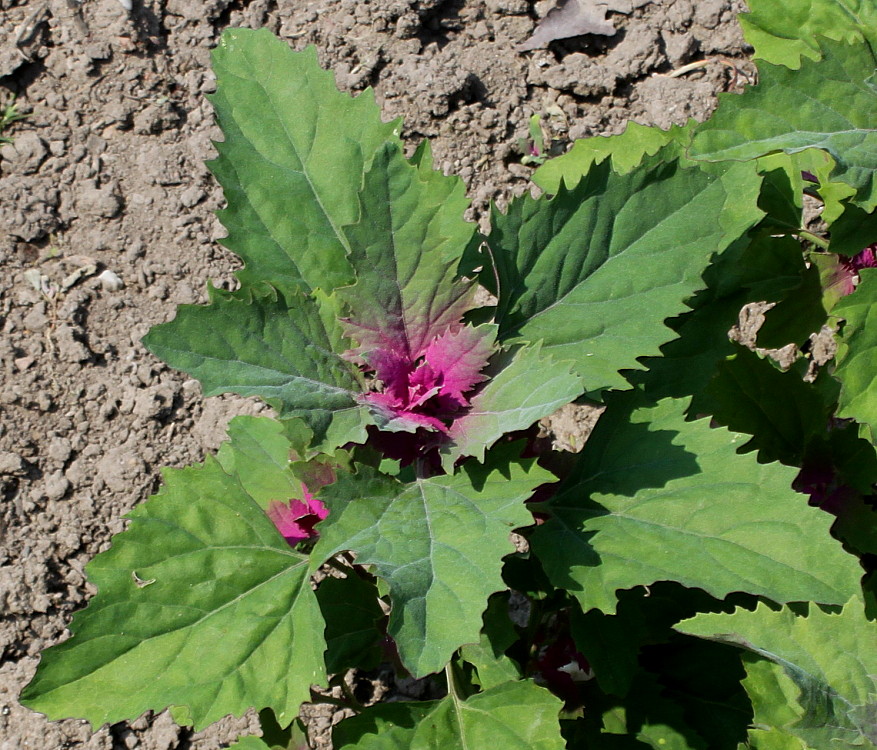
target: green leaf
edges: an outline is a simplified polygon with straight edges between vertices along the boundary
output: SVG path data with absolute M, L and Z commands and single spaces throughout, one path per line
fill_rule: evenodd
M 877 91 L 874 84 L 875 56 L 866 45 L 850 46 L 825 40 L 823 59 L 817 62 L 805 61 L 799 72 L 765 63 L 759 66 L 760 83 L 741 94 L 720 94 L 720 106 L 714 115 L 697 129 L 688 153 L 691 158 L 709 161 L 749 160 L 778 151 L 793 153 L 816 147 L 828 152 L 837 161 L 832 177 L 858 190 L 857 202 L 869 211 L 877 204 L 877 190 L 872 176 L 877 165 L 877 131 L 873 128 L 877 114 Z
M 686 310 L 684 300 L 704 285 L 702 275 L 712 255 L 727 248 L 763 215 L 756 205 L 760 182 L 753 165 L 735 165 L 719 176 L 649 160 L 626 176 L 613 175 L 606 162 L 593 168 L 574 190 L 561 189 L 556 198 L 535 200 L 527 196 L 512 202 L 506 215 L 494 212 L 488 243 L 493 253 L 499 285 L 497 314 L 501 341 L 543 341 L 543 350 L 559 360 L 572 360 L 589 393 L 627 385 L 618 370 L 638 367 L 637 358 L 657 354 L 660 346 L 674 337 L 663 321 Z M 481 282 L 496 292 L 493 268 L 481 273 Z
M 475 288 L 471 282 L 455 278 L 460 256 L 474 234 L 475 225 L 462 219 L 468 205 L 463 182 L 457 177 L 447 177 L 430 168 L 430 158 L 422 158 L 418 167 L 408 163 L 397 144 L 388 144 L 377 153 L 361 192 L 361 216 L 359 222 L 344 229 L 351 248 L 350 260 L 356 273 L 357 283 L 337 292 L 350 309 L 348 332 L 360 345 L 360 351 L 392 348 L 395 354 L 415 360 L 434 338 L 459 321 L 463 314 L 472 304 Z
M 326 625 L 325 636 L 327 645 L 326 656 L 326 668 L 329 674 L 337 674 L 351 668 L 366 670 L 376 667 L 381 662 L 382 652 L 379 646 L 383 636 L 376 625 L 384 615 L 378 599 L 377 586 L 362 579 L 352 571 L 345 578 L 329 577 L 323 580 L 317 589 L 317 597 Z
M 229 392 L 245 396 L 260 396 L 277 409 L 281 418 L 300 416 L 321 440 L 330 430 L 335 444 L 324 447 L 326 452 L 348 441 L 364 441 L 365 408 L 358 405 L 355 399 L 364 389 L 357 369 L 332 350 L 333 331 L 328 331 L 311 297 L 296 294 L 288 300 L 269 291 L 259 295 L 214 293 L 210 306 L 180 306 L 174 320 L 152 328 L 143 340 L 144 345 L 170 365 L 190 374 L 201 382 L 206 396 Z
M 586 611 L 594 607 L 610 614 L 615 608 L 615 591 L 664 580 L 677 581 L 688 587 L 700 587 L 718 599 L 734 591 L 743 591 L 781 601 L 844 602 L 857 587 L 861 571 L 856 561 L 829 535 L 830 516 L 808 505 L 806 498 L 790 489 L 796 470 L 775 464 L 759 465 L 752 454 L 736 454 L 742 437 L 723 428 L 711 429 L 707 419 L 685 422 L 686 400 L 665 399 L 653 407 L 629 408 L 637 402 L 631 397 L 612 401 L 588 441 L 575 473 L 564 483 L 550 506 L 554 518 L 535 529 L 530 542 L 555 586 L 571 589 Z
M 307 733 L 301 719 L 297 719 L 285 729 L 280 727 L 269 708 L 259 712 L 259 721 L 263 733 L 263 737 L 248 736 L 239 738 L 236 743 L 230 746 L 230 750 L 311 750 L 311 745 L 308 740 Z
M 877 390 L 874 385 L 877 374 L 877 269 L 862 269 L 859 273 L 861 280 L 855 292 L 842 299 L 832 311 L 834 315 L 845 320 L 840 336 L 836 361 L 835 375 L 841 382 L 838 417 L 855 419 L 867 427 L 871 441 L 877 443 Z
M 802 166 L 805 160 L 800 154 L 775 153 L 758 159 L 757 163 L 759 173 L 765 175 L 759 205 L 766 214 L 761 226 L 766 226 L 773 232 L 795 233 L 801 229 L 803 221 L 803 191 L 805 186 L 802 174 L 806 167 Z
M 505 750 L 563 750 L 565 744 L 560 734 L 557 716 L 562 702 L 530 681 L 504 683 L 462 701 L 452 694 L 439 701 L 416 704 L 401 703 L 380 705 L 339 724 L 333 734 L 334 746 L 338 750 L 447 750 L 451 748 L 479 748 L 501 747 Z
M 246 491 L 263 509 L 267 509 L 272 500 L 302 499 L 301 483 L 290 471 L 292 446 L 283 423 L 271 418 L 244 415 L 233 418 L 228 425 L 229 440 L 221 445 L 216 457 L 225 472 L 237 478 Z
M 219 156 L 210 166 L 224 189 L 228 207 L 218 215 L 230 234 L 223 242 L 247 264 L 237 275 L 244 284 L 266 281 L 284 293 L 318 288 L 329 290 L 353 282 L 353 273 L 346 256 L 350 248 L 341 227 L 359 220 L 359 195 L 364 174 L 377 150 L 387 141 L 397 141 L 399 122 L 383 123 L 371 90 L 353 98 L 336 90 L 332 73 L 320 69 L 314 47 L 296 53 L 267 30 L 227 29 L 212 56 L 218 86 L 212 100 L 225 140 L 216 144 Z
M 757 334 L 757 346 L 767 348 L 780 348 L 790 343 L 803 344 L 812 333 L 818 332 L 826 322 L 828 317 L 825 305 L 822 282 L 819 270 L 815 263 L 802 271 L 799 285 L 791 291 L 772 308 L 765 313 L 765 319 Z
M 660 151 L 663 159 L 669 161 L 681 156 L 690 139 L 692 130 L 696 123 L 692 118 L 684 127 L 673 125 L 666 131 L 656 127 L 645 126 L 632 121 L 628 122 L 623 133 L 617 135 L 589 137 L 576 140 L 569 152 L 559 157 L 549 160 L 538 168 L 532 176 L 532 180 L 547 193 L 556 194 L 560 189 L 561 184 L 571 187 L 576 185 L 594 166 L 609 158 L 613 171 L 619 174 L 627 174 L 640 164 L 646 156 L 652 156 Z M 675 145 L 675 149 L 665 148 L 671 144 Z
M 362 466 L 356 476 L 340 476 L 335 484 L 325 488 L 320 496 L 330 509 L 330 515 L 321 525 L 321 538 L 312 555 L 316 565 L 341 550 L 355 551 L 357 564 L 374 565 L 376 574 L 389 582 L 392 604 L 388 633 L 396 640 L 400 656 L 407 669 L 417 676 L 439 671 L 459 645 L 478 642 L 482 613 L 490 594 L 506 588 L 501 578 L 502 556 L 513 551 L 508 532 L 533 521 L 524 503 L 538 485 L 555 479 L 530 461 L 511 457 L 521 446 L 512 444 L 494 452 L 486 466 L 468 462 L 455 476 L 438 476 L 405 484 Z
M 761 658 L 748 655 L 743 659 L 747 675 L 743 683 L 751 702 L 754 714 L 753 725 L 761 728 L 761 732 L 773 732 L 777 737 L 773 741 L 780 743 L 780 736 L 790 747 L 801 748 L 803 744 L 781 728 L 792 726 L 802 719 L 806 711 L 798 703 L 799 689 L 779 664 Z M 756 734 L 754 738 L 758 747 L 766 742 L 763 734 Z M 750 739 L 754 732 L 750 731 Z
M 552 357 L 541 354 L 541 345 L 515 347 L 497 356 L 485 372 L 489 379 L 471 401 L 471 409 L 454 421 L 450 429 L 451 444 L 447 448 L 444 460 L 447 468 L 460 456 L 473 456 L 483 462 L 485 450 L 505 434 L 524 429 L 578 397 L 583 391 L 581 379 L 572 371 L 569 362 L 556 362 Z
M 830 248 L 832 252 L 848 256 L 854 256 L 877 241 L 877 212 L 869 213 L 854 205 L 845 205 L 842 215 L 830 225 Z
M 786 608 L 775 612 L 762 603 L 754 611 L 738 610 L 732 614 L 701 614 L 676 626 L 677 630 L 701 637 L 737 645 L 776 663 L 799 690 L 797 700 L 804 713 L 797 721 L 786 712 L 772 711 L 773 719 L 787 722 L 778 728 L 785 729 L 816 747 L 872 746 L 877 739 L 877 722 L 874 717 L 877 709 L 877 624 L 866 619 L 862 602 L 853 597 L 839 614 L 829 614 L 812 605 L 808 616 L 798 616 Z M 756 704 L 763 718 L 769 718 L 763 708 L 764 700 L 761 696 Z M 773 690 L 782 689 L 784 700 L 788 693 L 781 680 Z
M 464 645 L 460 650 L 462 658 L 477 669 L 478 675 L 477 683 L 483 691 L 503 683 L 517 680 L 520 676 L 520 669 L 504 652 L 518 640 L 518 634 L 509 618 L 509 600 L 508 593 L 490 596 L 487 608 L 483 615 L 484 625 L 478 643 Z
M 260 737 L 250 736 L 246 736 L 238 739 L 234 744 L 230 746 L 229 750 L 274 750 L 274 747 L 268 744 Z
M 653 400 L 669 397 L 680 398 L 694 394 L 690 414 L 708 413 L 711 407 L 704 397 L 704 389 L 715 373 L 719 363 L 734 353 L 735 347 L 727 332 L 738 322 L 740 309 L 750 301 L 777 301 L 799 284 L 800 274 L 806 270 L 799 243 L 788 237 L 772 237 L 759 228 L 752 239 L 745 237 L 716 259 L 703 275 L 708 287 L 694 296 L 688 303 L 693 310 L 667 322 L 679 337 L 661 347 L 662 356 L 642 359 L 648 372 L 631 372 L 627 374 L 629 382 L 643 387 Z
M 773 360 L 737 345 L 735 355 L 720 365 L 716 376 L 708 386 L 706 395 L 712 405 L 710 412 L 722 424 L 732 430 L 754 436 L 739 451 L 758 450 L 758 458 L 763 464 L 778 460 L 788 465 L 801 465 L 808 442 L 812 439 L 823 434 L 834 406 L 834 401 L 826 403 L 820 390 L 814 384 L 805 382 L 801 365 L 782 372 Z
M 271 707 L 282 722 L 292 721 L 301 702 L 310 700 L 309 685 L 325 681 L 323 622 L 310 582 L 308 558 L 291 549 L 253 498 L 210 457 L 202 466 L 167 472 L 163 491 L 130 513 L 130 528 L 114 538 L 113 546 L 87 565 L 88 575 L 99 590 L 86 609 L 76 615 L 70 627 L 74 637 L 44 652 L 36 677 L 21 694 L 22 703 L 55 719 L 80 716 L 95 726 L 135 718 L 147 710 L 159 711 L 170 705 L 181 706 L 198 729 L 228 714 L 242 715 L 250 706 Z
M 800 68 L 802 57 L 817 60 L 820 56 L 820 37 L 854 43 L 866 40 L 873 48 L 877 42 L 877 10 L 871 0 L 798 0 L 792 3 L 778 3 L 773 0 L 748 0 L 749 12 L 738 16 L 746 40 L 754 49 L 754 57 L 791 68 Z

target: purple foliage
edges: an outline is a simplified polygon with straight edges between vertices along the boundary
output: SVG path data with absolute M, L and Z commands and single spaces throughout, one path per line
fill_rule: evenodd
M 409 462 L 444 440 L 454 419 L 464 414 L 470 405 L 471 391 L 486 378 L 482 372 L 492 352 L 495 330 L 491 327 L 477 327 L 458 325 L 449 328 L 436 337 L 419 352 L 407 353 L 403 347 L 389 346 L 371 351 L 364 369 L 373 372 L 377 389 L 361 395 L 361 401 L 369 405 L 382 419 L 384 427 L 397 435 L 380 435 L 379 444 L 387 455 Z
M 850 257 L 839 256 L 836 269 L 831 275 L 827 284 L 828 288 L 834 290 L 841 296 L 849 295 L 854 291 L 859 281 L 859 271 L 864 268 L 872 268 L 877 267 L 877 243 L 869 246 L 854 256 Z
M 302 483 L 303 500 L 291 499 L 288 503 L 274 500 L 268 505 L 267 514 L 280 532 L 292 547 L 305 540 L 316 538 L 319 534 L 315 528 L 316 524 L 325 519 L 328 515 L 329 511 L 321 501 L 313 497 L 306 485 Z

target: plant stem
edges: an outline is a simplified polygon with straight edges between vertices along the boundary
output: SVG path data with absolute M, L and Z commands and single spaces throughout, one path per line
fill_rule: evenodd
M 826 250 L 830 249 L 828 241 L 809 231 L 804 229 L 798 229 L 795 233 L 801 237 Z
M 445 667 L 445 674 L 447 683 L 448 693 L 453 697 L 455 701 L 460 701 L 464 700 L 460 694 L 459 694 L 454 672 L 453 659 L 447 663 Z

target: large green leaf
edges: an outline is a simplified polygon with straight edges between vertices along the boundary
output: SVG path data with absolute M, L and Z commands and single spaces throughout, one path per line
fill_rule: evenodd
M 562 183 L 572 188 L 589 172 L 593 165 L 598 164 L 609 158 L 614 172 L 625 174 L 633 170 L 647 156 L 651 156 L 661 151 L 662 158 L 668 161 L 681 156 L 690 138 L 695 121 L 691 120 L 683 127 L 674 124 L 666 131 L 656 127 L 645 126 L 632 121 L 628 122 L 623 133 L 611 136 L 600 136 L 578 139 L 567 154 L 549 160 L 539 167 L 532 176 L 533 181 L 548 193 L 557 194 Z M 677 147 L 674 152 L 665 148 L 671 143 Z
M 460 257 L 474 234 L 475 225 L 463 220 L 463 213 L 468 206 L 463 182 L 457 177 L 447 177 L 431 168 L 428 154 L 421 154 L 419 167 L 409 163 L 395 144 L 388 144 L 379 152 L 366 176 L 361 196 L 361 217 L 359 222 L 344 229 L 351 248 L 350 259 L 357 277 L 356 284 L 340 291 L 339 296 L 350 309 L 349 330 L 363 352 L 391 349 L 394 354 L 412 361 L 421 355 L 432 340 L 460 321 L 463 314 L 472 304 L 475 288 L 471 282 L 455 278 Z
M 829 536 L 830 515 L 808 506 L 806 497 L 790 490 L 796 470 L 776 464 L 760 465 L 752 454 L 736 454 L 742 437 L 723 428 L 711 429 L 707 419 L 685 422 L 686 400 L 665 399 L 656 406 L 629 410 L 632 399 L 613 400 L 590 437 L 577 468 L 550 506 L 554 518 L 536 529 L 530 541 L 555 586 L 571 589 L 585 610 L 615 611 L 615 591 L 666 579 L 702 589 L 719 598 L 737 590 L 762 595 L 780 602 L 809 600 L 841 604 L 858 588 L 859 563 Z
M 341 723 L 333 732 L 335 750 L 448 750 L 452 748 L 475 749 L 500 747 L 504 750 L 563 750 L 565 744 L 560 734 L 557 716 L 562 706 L 561 701 L 530 681 L 504 683 L 470 697 L 464 701 L 452 694 L 439 701 L 415 704 L 400 703 L 380 705 Z
M 679 336 L 661 347 L 662 356 L 642 359 L 648 371 L 627 373 L 628 379 L 636 385 L 642 386 L 653 400 L 669 397 L 681 398 L 693 395 L 691 414 L 707 413 L 710 407 L 704 396 L 704 390 L 722 359 L 733 354 L 735 346 L 727 334 L 739 319 L 739 312 L 746 303 L 756 301 L 774 301 L 781 299 L 799 284 L 800 275 L 805 269 L 800 246 L 795 240 L 787 237 L 771 237 L 760 228 L 752 238 L 744 237 L 711 264 L 703 276 L 708 288 L 697 293 L 688 303 L 692 310 L 667 322 Z
M 397 139 L 398 122 L 383 124 L 371 90 L 354 99 L 336 90 L 332 74 L 319 68 L 314 47 L 297 54 L 267 30 L 236 29 L 225 30 L 212 58 L 218 86 L 212 100 L 225 140 L 216 144 L 220 156 L 209 165 L 223 187 L 229 206 L 218 215 L 230 233 L 224 243 L 247 263 L 238 275 L 242 282 L 266 281 L 285 293 L 297 288 L 330 290 L 353 281 L 353 272 L 345 256 L 350 248 L 341 227 L 359 220 L 359 195 L 364 174 L 376 151 L 386 142 Z
M 779 460 L 788 465 L 801 465 L 808 442 L 812 439 L 823 434 L 834 407 L 833 399 L 826 400 L 819 387 L 802 379 L 807 363 L 803 360 L 790 369 L 782 372 L 773 360 L 737 345 L 735 354 L 719 366 L 716 376 L 707 387 L 706 397 L 711 406 L 710 412 L 720 423 L 737 432 L 746 433 L 754 437 L 738 450 L 758 450 L 759 460 L 764 463 Z
M 877 378 L 877 269 L 862 269 L 860 273 L 861 281 L 854 293 L 842 299 L 831 312 L 845 321 L 840 338 L 836 361 L 835 375 L 841 382 L 838 417 L 853 418 L 868 427 L 872 441 L 877 442 L 877 390 L 874 386 Z
M 760 83 L 740 95 L 730 94 L 720 95 L 720 106 L 714 115 L 697 129 L 688 153 L 692 158 L 710 161 L 749 160 L 777 151 L 793 153 L 816 147 L 827 151 L 837 162 L 831 178 L 848 184 L 858 191 L 858 200 L 867 211 L 877 205 L 877 193 L 873 178 L 877 163 L 877 132 L 873 126 L 877 117 L 877 91 L 874 84 L 875 57 L 868 46 L 860 44 L 851 46 L 824 40 L 824 58 L 817 62 L 805 60 L 799 72 L 765 63 L 759 66 Z
M 755 611 L 738 610 L 732 614 L 700 614 L 675 626 L 678 631 L 740 646 L 777 663 L 799 690 L 798 702 L 803 710 L 796 722 L 797 709 L 787 716 L 787 724 L 780 726 L 818 748 L 858 746 L 873 748 L 877 738 L 877 625 L 866 618 L 862 601 L 853 597 L 839 614 L 829 614 L 812 605 L 807 616 L 794 615 L 789 609 L 773 610 L 760 603 Z
M 877 9 L 872 0 L 798 0 L 782 4 L 775 0 L 748 0 L 750 12 L 742 14 L 739 19 L 746 40 L 754 49 L 754 57 L 791 68 L 800 68 L 801 58 L 819 59 L 820 42 L 825 38 L 854 43 L 866 40 L 873 46 L 877 46 Z
M 498 294 L 497 320 L 502 340 L 543 341 L 543 350 L 559 360 L 572 360 L 589 393 L 626 385 L 618 370 L 638 367 L 637 358 L 657 354 L 660 346 L 675 336 L 663 321 L 687 310 L 683 301 L 704 285 L 701 277 L 713 254 L 723 251 L 763 215 L 756 205 L 760 182 L 753 165 L 735 165 L 719 176 L 650 159 L 623 177 L 612 172 L 607 161 L 594 167 L 574 190 L 563 189 L 551 200 L 524 197 L 512 202 L 506 215 L 494 212 L 489 244 L 496 267 L 497 285 L 492 267 L 482 272 L 481 281 Z
M 487 467 L 470 461 L 455 476 L 440 476 L 405 484 L 361 466 L 356 476 L 340 476 L 336 483 L 324 489 L 321 496 L 331 510 L 329 518 L 321 525 L 321 538 L 312 556 L 316 565 L 341 550 L 355 551 L 358 564 L 375 565 L 375 573 L 388 581 L 393 602 L 388 632 L 395 638 L 402 661 L 413 674 L 422 675 L 440 670 L 461 644 L 478 642 L 482 615 L 489 595 L 506 588 L 501 577 L 502 556 L 513 551 L 508 535 L 512 529 L 530 524 L 533 520 L 524 504 L 536 486 L 555 479 L 531 461 L 510 458 L 520 445 L 511 445 L 490 456 Z
M 95 726 L 135 718 L 145 711 L 180 705 L 196 727 L 203 727 L 229 713 L 240 715 L 251 706 L 271 707 L 285 724 L 297 714 L 300 702 L 310 699 L 309 686 L 325 680 L 323 622 L 310 582 L 308 558 L 291 549 L 255 500 L 210 457 L 203 466 L 167 472 L 163 491 L 130 513 L 130 528 L 115 537 L 113 546 L 89 563 L 87 573 L 99 592 L 85 610 L 76 615 L 70 627 L 73 637 L 45 652 L 34 680 L 22 691 L 22 703 L 55 719 L 80 716 Z
M 516 347 L 499 355 L 485 373 L 490 378 L 472 400 L 470 410 L 454 421 L 450 429 L 451 440 L 445 458 L 449 466 L 459 457 L 471 455 L 483 461 L 485 450 L 505 434 L 524 429 L 578 397 L 583 391 L 581 380 L 572 370 L 569 362 L 555 362 L 552 357 L 543 355 L 538 344 L 533 346 Z
M 354 398 L 365 389 L 357 369 L 335 352 L 337 331 L 329 330 L 312 297 L 296 294 L 287 299 L 269 290 L 262 294 L 214 294 L 210 306 L 180 306 L 174 320 L 152 328 L 142 341 L 152 352 L 172 366 L 188 373 L 201 381 L 206 396 L 229 392 L 247 396 L 260 396 L 277 409 L 281 417 L 300 416 L 321 439 L 330 429 L 334 436 L 334 447 L 349 441 L 363 441 L 367 412 Z

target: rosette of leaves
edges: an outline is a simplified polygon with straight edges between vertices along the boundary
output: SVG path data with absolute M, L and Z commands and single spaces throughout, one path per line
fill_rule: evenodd
M 163 490 L 130 514 L 130 526 L 87 569 L 99 593 L 71 624 L 72 638 L 47 651 L 22 701 L 54 718 L 78 716 L 98 725 L 173 706 L 177 720 L 202 727 L 226 714 L 260 709 L 266 737 L 241 740 L 240 748 L 298 747 L 302 741 L 295 717 L 315 686 L 345 688 L 344 671 L 390 662 L 399 673 L 435 677 L 444 698 L 365 708 L 348 689 L 342 702 L 358 714 L 336 730 L 337 748 L 483 747 L 499 738 L 511 748 L 660 747 L 737 749 L 760 706 L 751 688 L 766 672 L 750 673 L 728 638 L 700 639 L 708 625 L 736 607 L 842 605 L 862 594 L 860 556 L 873 552 L 868 535 L 831 531 L 832 518 L 791 488 L 801 466 L 820 448 L 839 455 L 851 447 L 870 460 L 843 467 L 867 518 L 874 448 L 851 431 L 828 429 L 839 398 L 823 377 L 811 384 L 735 347 L 727 335 L 742 305 L 755 300 L 783 304 L 814 279 L 796 240 L 804 188 L 795 146 L 770 146 L 784 155 L 716 156 L 709 125 L 663 132 L 636 128 L 591 148 L 577 148 L 536 174 L 550 194 L 514 199 L 504 213 L 494 208 L 486 237 L 462 217 L 468 205 L 462 181 L 433 171 L 428 143 L 406 158 L 397 122 L 383 123 L 370 91 L 353 98 L 337 91 L 311 49 L 297 54 L 266 31 L 226 31 L 214 56 L 218 90 L 212 99 L 224 137 L 211 168 L 225 191 L 225 245 L 243 259 L 237 292 L 212 291 L 206 306 L 184 306 L 143 340 L 152 353 L 201 381 L 206 396 L 228 392 L 265 399 L 277 417 L 239 418 L 230 426 L 230 441 L 201 465 L 167 472 Z M 569 462 L 525 453 L 527 429 L 558 408 L 582 397 L 602 401 L 606 411 L 581 455 Z M 868 216 L 872 191 L 866 147 L 832 173 Z M 311 512 L 307 525 L 290 516 L 286 540 L 273 522 L 279 503 Z M 823 307 L 807 317 L 786 313 L 791 341 L 826 317 Z M 846 606 L 851 633 L 871 627 L 861 606 Z M 508 533 L 518 529 L 530 547 L 515 552 Z M 494 295 L 492 305 L 476 307 L 478 284 Z M 525 603 L 512 621 L 510 589 Z M 804 65 L 805 85 L 819 76 Z

